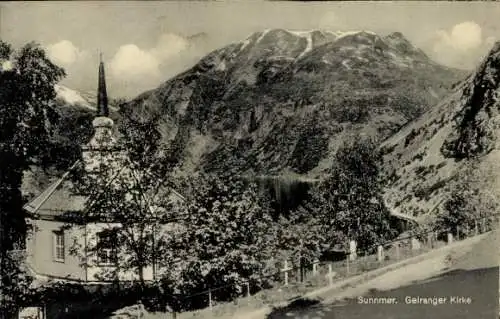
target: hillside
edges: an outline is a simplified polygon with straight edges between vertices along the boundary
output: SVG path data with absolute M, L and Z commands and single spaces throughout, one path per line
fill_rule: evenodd
M 386 166 L 389 182 L 386 198 L 387 202 L 396 210 L 418 216 L 431 212 L 435 213 L 457 185 L 469 183 L 482 190 L 485 202 L 495 201 L 500 194 L 498 173 L 500 168 L 499 136 L 500 78 L 500 43 L 498 42 L 474 73 L 454 88 L 453 92 L 435 107 L 423 114 L 421 118 L 407 126 L 382 144 L 385 155 Z
M 465 76 L 464 72 L 444 67 L 435 63 L 399 33 L 382 36 L 369 32 L 325 32 L 321 31 L 299 32 L 276 29 L 254 33 L 243 41 L 226 46 L 207 55 L 189 70 L 169 80 L 157 88 L 139 96 L 127 104 L 125 108 L 132 118 L 143 120 L 157 118 L 157 126 L 162 134 L 161 144 L 173 142 L 177 145 L 179 165 L 184 173 L 202 169 L 209 171 L 231 171 L 255 175 L 279 175 L 287 172 L 313 178 L 319 176 L 329 166 L 333 154 L 340 143 L 353 134 L 364 133 L 384 139 L 429 109 L 449 93 L 451 85 Z

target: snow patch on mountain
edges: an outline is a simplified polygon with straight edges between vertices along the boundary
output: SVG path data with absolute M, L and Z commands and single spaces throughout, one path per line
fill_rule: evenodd
M 54 88 L 56 92 L 58 98 L 65 102 L 66 103 L 72 105 L 77 105 L 85 107 L 92 110 L 95 110 L 95 106 L 94 108 L 87 100 L 82 97 L 80 93 L 74 90 L 73 90 L 61 85 L 55 85 Z
M 343 37 L 361 34 L 364 33 L 376 36 L 376 33 L 371 31 L 362 30 L 352 31 L 335 31 L 327 30 L 329 31 L 322 30 L 312 29 L 314 30 L 303 31 L 305 30 L 300 31 L 296 31 L 286 30 L 288 32 L 297 36 L 302 37 L 310 37 L 314 32 L 318 32 L 324 35 L 328 34 L 336 36 L 336 40 L 337 40 Z M 270 30 L 265 30 L 268 31 Z
M 388 55 L 392 58 L 392 62 L 397 65 L 403 67 L 410 67 L 414 60 L 408 57 L 403 58 L 393 52 L 388 52 Z
M 262 33 L 256 41 L 256 43 L 257 43 L 261 42 L 264 37 L 271 31 L 271 29 L 267 29 L 263 31 L 262 32 Z
M 248 38 L 243 41 L 242 42 L 242 46 L 240 48 L 240 52 L 244 50 L 251 42 Z
M 82 92 L 72 89 L 60 84 L 55 84 L 54 88 L 56 92 L 56 100 L 65 104 L 66 105 L 76 106 L 90 110 L 95 111 L 97 110 L 95 103 L 97 97 L 95 93 L 91 92 Z M 110 98 L 108 104 L 109 109 L 114 112 L 119 110 L 116 104 L 116 101 Z
M 324 57 L 322 57 L 321 61 L 326 64 L 332 65 L 330 64 L 333 64 Z
M 316 30 L 304 31 L 299 31 L 285 30 L 288 32 L 297 36 L 302 37 L 307 37 L 312 34 L 311 33 L 315 31 Z
M 297 32 L 296 34 L 307 39 L 307 45 L 304 51 L 298 56 L 297 55 L 297 59 L 299 59 L 301 58 L 309 52 L 312 51 L 313 47 L 312 33 L 310 32 L 305 33 Z
M 372 35 L 376 35 L 377 34 L 371 31 L 357 30 L 359 31 L 331 31 L 331 34 L 337 36 L 336 41 L 337 41 L 342 38 L 349 36 L 357 35 L 360 34 L 364 33 Z
M 350 70 L 352 69 L 350 65 L 347 63 L 351 60 L 347 59 L 342 61 L 342 65 L 347 69 Z
M 216 69 L 218 71 L 225 71 L 227 68 L 225 61 L 221 61 L 223 62 L 219 63 Z

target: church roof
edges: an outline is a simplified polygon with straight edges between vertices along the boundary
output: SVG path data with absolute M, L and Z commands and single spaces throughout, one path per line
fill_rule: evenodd
M 69 212 L 82 212 L 85 208 L 86 197 L 72 194 L 69 188 L 72 186 L 67 186 L 70 182 L 58 180 L 58 181 L 49 186 L 48 188 L 32 201 L 25 205 L 24 209 L 33 214 L 37 214 L 47 216 L 54 216 Z
M 80 162 L 77 162 L 60 178 L 49 186 L 39 195 L 33 199 L 24 206 L 24 209 L 30 213 L 42 216 L 56 216 L 71 212 L 82 212 L 85 208 L 85 204 L 87 200 L 87 197 L 74 194 L 71 190 L 73 189 L 73 183 L 68 178 L 69 174 L 76 166 Z
M 74 192 L 74 185 L 69 177 L 71 173 L 81 161 L 77 161 L 63 176 L 49 186 L 40 194 L 25 205 L 24 208 L 33 218 L 42 219 L 61 219 L 74 216 L 79 217 L 83 217 L 85 212 L 91 204 L 89 196 L 79 195 Z M 173 201 L 185 201 L 184 197 L 172 188 L 166 186 L 159 190 L 156 196 L 169 197 Z M 145 196 L 150 197 L 147 193 Z

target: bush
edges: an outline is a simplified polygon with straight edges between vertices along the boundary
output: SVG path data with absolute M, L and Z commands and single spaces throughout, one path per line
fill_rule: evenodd
M 56 283 L 51 285 L 31 290 L 23 304 L 18 305 L 24 307 L 36 305 L 45 305 L 47 310 L 47 318 L 95 318 L 106 318 L 119 309 L 133 305 L 142 302 L 148 311 L 153 311 L 164 310 L 168 307 L 175 305 L 175 299 L 169 289 L 162 283 L 152 283 L 141 286 L 137 284 L 130 283 L 126 284 L 120 283 L 105 285 L 87 285 L 68 283 Z

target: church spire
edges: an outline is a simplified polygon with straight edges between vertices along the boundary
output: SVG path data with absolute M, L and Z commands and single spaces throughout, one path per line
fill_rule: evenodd
M 98 76 L 98 83 L 97 106 L 97 116 L 102 117 L 108 117 L 109 115 L 108 103 L 108 99 L 105 80 L 105 74 L 104 65 L 102 57 L 102 53 L 100 53 L 99 73 Z
M 86 145 L 82 155 L 86 172 L 100 171 L 101 165 L 110 163 L 113 157 L 110 151 L 115 150 L 116 142 L 113 136 L 113 130 L 114 124 L 113 120 L 109 117 L 108 100 L 105 81 L 104 64 L 102 58 L 102 54 L 99 54 L 100 61 L 99 66 L 97 100 L 97 114 L 92 123 L 94 130 L 94 135 Z

